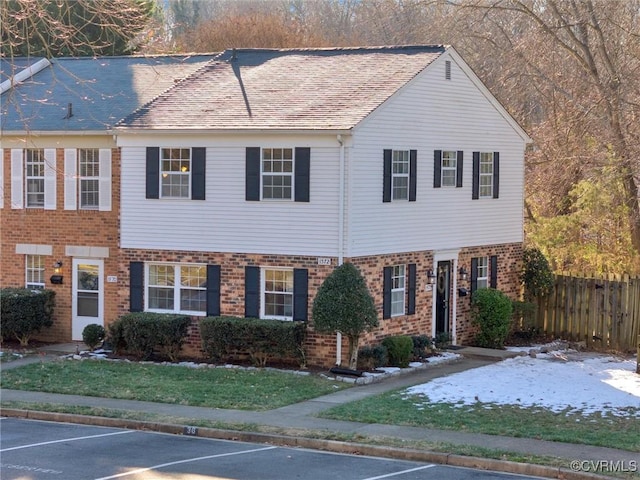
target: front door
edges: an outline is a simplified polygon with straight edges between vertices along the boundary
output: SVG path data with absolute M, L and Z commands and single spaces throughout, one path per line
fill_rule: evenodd
M 437 266 L 436 297 L 436 335 L 450 332 L 450 297 L 451 265 L 451 261 L 438 261 Z
M 104 294 L 103 285 L 103 260 L 91 259 L 74 259 L 72 280 L 73 284 L 72 313 L 72 340 L 82 340 L 82 333 L 85 327 L 90 324 L 96 324 L 104 326 L 103 315 L 103 298 Z

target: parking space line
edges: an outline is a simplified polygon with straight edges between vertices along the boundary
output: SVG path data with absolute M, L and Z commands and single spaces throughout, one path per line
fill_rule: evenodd
M 110 436 L 126 434 L 133 433 L 137 431 L 131 430 L 129 431 L 121 431 L 103 434 L 87 436 L 77 437 L 70 438 L 57 440 L 26 445 L 1 449 L 0 448 L 0 452 L 4 452 L 16 450 L 41 446 L 46 445 L 66 442 L 70 442 L 89 439 Z
M 257 452 L 275 449 L 279 447 L 273 446 L 267 447 L 242 451 L 213 455 L 198 457 L 171 462 L 138 469 L 106 477 L 98 478 L 94 480 L 108 480 L 127 476 L 175 465 L 203 460 L 211 459 Z
M 362 480 L 376 480 L 393 477 L 407 473 L 411 473 L 412 472 L 426 469 L 431 468 L 437 466 L 434 464 L 429 464 L 431 465 L 427 465 L 410 469 L 392 473 L 387 474 L 374 477 L 370 477 Z

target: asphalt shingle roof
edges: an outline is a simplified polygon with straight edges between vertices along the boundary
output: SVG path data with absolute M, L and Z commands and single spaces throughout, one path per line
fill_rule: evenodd
M 1 131 L 6 134 L 11 131 L 82 131 L 105 130 L 174 85 L 179 80 L 189 75 L 212 59 L 215 55 L 153 56 L 147 57 L 133 56 L 89 58 L 59 58 L 50 60 L 52 64 L 24 82 L 11 88 L 1 96 Z M 15 66 L 5 59 L 2 63 L 2 77 L 27 65 L 26 59 L 14 59 Z M 72 104 L 73 117 L 67 118 L 68 104 Z
M 194 74 L 118 123 L 117 127 L 140 129 L 269 129 L 336 130 L 351 129 L 442 54 L 448 47 L 435 45 L 431 46 L 414 46 L 271 50 L 267 49 L 248 49 L 228 50 Z

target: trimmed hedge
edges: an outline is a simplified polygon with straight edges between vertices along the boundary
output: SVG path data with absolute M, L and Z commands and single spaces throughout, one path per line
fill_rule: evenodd
M 52 317 L 55 304 L 55 292 L 47 289 L 3 288 L 0 292 L 0 337 L 5 338 L 12 336 L 19 340 L 22 346 L 26 346 L 33 335 L 44 327 L 50 327 L 53 323 Z
M 413 357 L 416 361 L 420 361 L 421 359 L 427 355 L 427 349 L 431 350 L 434 345 L 433 339 L 431 337 L 424 335 L 417 335 L 411 337 L 413 344 Z
M 101 325 L 97 324 L 89 324 L 84 328 L 82 333 L 83 341 L 88 348 L 92 351 L 104 340 L 105 336 L 105 329 Z
M 108 341 L 116 352 L 127 351 L 142 359 L 150 359 L 156 349 L 172 361 L 176 361 L 186 338 L 191 320 L 189 316 L 182 315 L 145 312 L 140 312 L 123 315 L 109 326 Z
M 472 312 L 473 316 L 472 321 L 479 329 L 476 338 L 476 342 L 479 347 L 502 349 L 511 327 L 513 309 L 513 305 L 511 299 L 507 295 L 500 291 L 492 288 L 482 288 L 475 291 L 472 296 Z
M 408 367 L 413 353 L 414 344 L 412 339 L 410 336 L 401 335 L 397 336 L 392 336 L 383 339 L 382 344 L 387 350 L 390 365 L 402 368 Z
M 296 358 L 301 365 L 305 364 L 304 342 L 306 337 L 306 323 L 298 322 L 222 316 L 220 317 L 206 317 L 200 321 L 200 332 L 203 349 L 210 358 L 217 361 L 223 358 L 228 358 L 234 354 L 248 354 L 255 365 L 260 366 L 265 366 L 268 360 L 274 357 L 287 358 Z
M 382 345 L 377 345 L 373 346 L 365 346 L 360 349 L 358 355 L 358 370 L 368 371 L 386 365 L 388 360 L 387 349 Z

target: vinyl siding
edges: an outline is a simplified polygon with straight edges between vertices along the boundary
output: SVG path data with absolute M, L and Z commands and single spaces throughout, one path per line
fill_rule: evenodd
M 354 256 L 463 247 L 518 242 L 523 239 L 523 170 L 524 140 L 481 93 L 452 59 L 452 80 L 445 80 L 443 58 L 394 96 L 354 130 L 351 172 L 356 181 L 351 184 L 350 236 L 347 255 Z M 417 150 L 417 202 L 382 202 L 383 174 L 383 152 L 384 148 Z M 500 152 L 500 198 L 472 200 L 472 155 L 473 151 Z M 433 188 L 433 152 L 437 149 L 464 150 L 463 187 Z
M 293 139 L 281 142 L 270 141 L 268 145 L 261 141 L 248 138 L 243 145 L 208 146 L 206 150 L 206 201 L 155 199 L 145 199 L 145 146 L 122 146 L 122 248 L 135 248 L 227 252 L 331 256 L 337 255 L 338 230 L 337 226 L 338 210 L 339 148 L 335 147 L 311 145 L 310 188 L 310 202 L 278 201 L 246 202 L 245 197 L 245 146 L 309 146 Z M 196 139 L 180 140 L 177 136 L 172 146 L 203 146 L 203 142 Z

